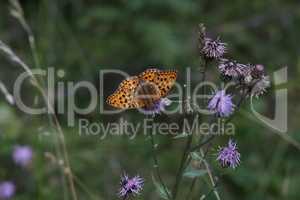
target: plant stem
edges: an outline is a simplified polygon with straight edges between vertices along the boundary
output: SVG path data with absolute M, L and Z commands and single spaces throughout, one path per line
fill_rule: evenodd
M 192 198 L 192 192 L 194 188 L 194 187 L 196 184 L 197 178 L 193 178 L 189 191 L 188 195 L 187 193 L 187 198 L 186 199 L 188 200 Z
M 48 109 L 49 114 L 51 117 L 55 126 L 56 130 L 59 134 L 58 133 L 58 138 L 60 142 L 61 148 L 62 146 L 62 151 L 65 164 L 64 173 L 66 176 L 68 180 L 72 197 L 73 200 L 77 200 L 78 199 L 74 182 L 73 173 L 70 164 L 69 157 L 67 151 L 67 146 L 66 146 L 64 133 L 61 126 L 55 113 L 55 111 L 48 99 L 45 91 L 37 81 L 35 86 L 38 88 L 41 93 L 45 103 Z
M 180 184 L 185 166 L 186 161 L 190 152 L 191 145 L 193 140 L 193 133 L 190 133 L 187 140 L 182 157 L 180 163 L 179 169 L 178 169 L 175 181 L 174 187 L 172 192 L 173 196 L 173 199 L 176 200 L 177 195 L 178 191 L 178 188 Z M 204 63 L 202 68 L 200 68 L 201 78 L 201 82 L 205 82 L 206 72 L 208 62 L 204 59 Z M 204 94 L 205 90 L 204 86 L 202 89 L 202 94 Z M 186 96 L 185 98 L 187 102 L 189 98 L 189 97 Z M 184 112 L 184 119 L 186 118 L 185 111 Z
M 190 152 L 192 152 L 198 149 L 207 144 L 214 139 L 215 135 L 211 135 L 211 136 L 204 141 L 205 142 L 200 143 L 197 145 L 196 145 L 190 149 Z
M 214 190 L 214 193 L 217 199 L 218 200 L 220 200 L 221 199 L 219 194 L 217 190 L 216 191 L 216 186 L 211 170 L 208 162 L 204 159 L 203 160 L 204 164 L 207 172 L 209 176 L 210 181 Z M 205 155 L 202 149 L 200 149 L 200 154 L 203 158 Z
M 32 72 L 30 68 L 20 59 L 11 51 L 12 58 L 16 58 L 13 60 L 18 63 L 23 67 L 26 72 L 28 72 L 32 79 L 34 84 L 40 92 L 48 109 L 48 112 L 51 117 L 51 122 L 53 122 L 55 126 L 56 130 L 59 134 L 58 139 L 62 148 L 62 152 L 64 160 L 65 166 L 63 170 L 68 180 L 73 200 L 77 200 L 78 198 L 76 192 L 72 170 L 70 164 L 69 158 L 65 141 L 65 137 L 61 126 L 56 115 L 53 107 L 47 96 L 47 93 L 43 87 L 40 83 L 38 79 Z M 34 62 L 36 68 L 41 68 L 40 63 L 37 51 L 35 39 L 34 35 L 24 16 L 23 10 L 18 0 L 12 0 L 10 1 L 12 8 L 11 13 L 19 22 L 26 32 L 28 37 L 28 40 L 33 58 Z
M 193 134 L 189 134 L 184 150 L 184 152 L 181 159 L 180 166 L 177 172 L 175 183 L 172 194 L 173 194 L 173 199 L 175 200 L 177 195 L 179 185 L 181 181 L 185 162 L 187 157 L 188 157 L 190 147 L 192 142 L 193 136 Z
M 156 149 L 157 149 L 154 139 L 154 136 L 152 131 L 150 131 L 150 138 L 152 150 L 152 154 L 154 165 L 155 172 L 159 182 L 162 186 L 164 190 L 164 191 L 166 194 L 168 199 L 170 200 L 172 199 L 166 186 L 163 180 L 160 172 L 159 163 L 158 161 Z
M 48 99 L 46 91 L 43 88 L 39 82 L 37 78 L 32 72 L 30 68 L 30 67 L 21 60 L 8 46 L 1 41 L 0 42 L 0 50 L 5 53 L 6 56 L 19 65 L 30 75 L 33 85 L 40 91 L 43 99 L 47 107 L 49 114 L 54 122 L 55 128 L 58 133 L 59 133 L 59 137 L 58 138 L 61 144 L 62 148 L 64 161 L 66 166 L 64 170 L 66 176 L 68 180 L 73 200 L 78 200 L 77 196 L 71 168 L 66 147 L 64 134 L 63 132 L 60 124 L 55 113 L 55 111 Z

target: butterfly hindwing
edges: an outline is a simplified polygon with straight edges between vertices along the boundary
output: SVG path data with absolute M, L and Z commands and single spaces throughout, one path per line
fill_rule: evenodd
M 137 76 L 133 76 L 121 82 L 121 83 L 116 91 L 111 95 L 107 98 L 107 103 L 114 107 L 119 108 L 125 109 L 126 108 L 134 108 L 139 107 L 139 105 L 140 103 L 135 100 L 135 91 L 139 84 L 139 79 Z

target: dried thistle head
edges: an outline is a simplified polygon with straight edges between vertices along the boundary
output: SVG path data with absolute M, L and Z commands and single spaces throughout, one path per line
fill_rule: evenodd
M 227 50 L 227 44 L 222 42 L 221 41 L 219 37 L 217 39 L 213 39 L 207 36 L 206 33 L 206 29 L 204 25 L 203 24 L 199 24 L 198 32 L 199 48 L 201 56 L 205 58 L 206 59 L 219 59 L 223 57 Z

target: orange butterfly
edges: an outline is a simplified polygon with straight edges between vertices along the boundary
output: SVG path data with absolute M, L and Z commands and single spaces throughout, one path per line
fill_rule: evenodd
M 121 82 L 117 90 L 111 95 L 107 99 L 107 103 L 112 106 L 118 108 L 124 109 L 129 108 L 150 108 L 158 101 L 162 98 L 166 96 L 174 84 L 176 80 L 177 76 L 177 72 L 174 70 L 170 70 L 164 71 L 156 69 L 148 69 L 142 73 L 137 76 L 133 76 Z

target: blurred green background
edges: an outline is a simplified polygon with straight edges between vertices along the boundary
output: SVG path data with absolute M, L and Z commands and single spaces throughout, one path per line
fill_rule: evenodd
M 269 74 L 284 66 L 288 66 L 288 83 L 284 85 L 288 90 L 288 134 L 296 141 L 300 141 L 299 111 L 300 73 L 300 2 L 296 0 L 234 0 L 230 1 L 202 0 L 197 1 L 187 0 L 114 0 L 21 0 L 25 15 L 36 37 L 38 54 L 41 60 L 41 68 L 52 67 L 65 70 L 63 81 L 90 81 L 99 88 L 99 69 L 121 69 L 132 75 L 139 73 L 150 66 L 156 66 L 162 69 L 174 68 L 179 70 L 179 81 L 184 82 L 186 66 L 192 67 L 194 83 L 200 80 L 199 67 L 199 52 L 197 46 L 197 28 L 199 23 L 204 23 L 210 35 L 221 36 L 222 40 L 228 43 L 229 51 L 228 57 L 233 57 L 243 63 L 257 63 L 264 64 Z M 214 172 L 219 178 L 218 189 L 223 199 L 266 200 L 284 199 L 293 200 L 299 199 L 300 171 L 299 150 L 272 131 L 251 118 L 249 101 L 242 108 L 241 112 L 235 114 L 233 121 L 236 126 L 236 137 L 242 157 L 242 165 L 235 170 L 218 168 L 212 150 L 209 158 L 214 167 Z M 0 110 L 0 180 L 13 180 L 17 186 L 16 199 L 62 199 L 70 197 L 58 167 L 45 158 L 45 152 L 55 152 L 55 134 L 49 125 L 47 116 L 29 116 L 7 103 L 1 93 Z M 141 134 L 134 141 L 125 136 L 110 136 L 103 140 L 96 136 L 79 136 L 77 128 L 66 127 L 66 115 L 59 115 L 59 119 L 64 128 L 72 168 L 80 181 L 75 184 L 81 199 L 91 199 L 88 193 L 93 195 L 97 199 L 117 199 L 116 193 L 119 186 L 119 176 L 125 171 L 132 175 L 137 173 L 145 178 L 145 187 L 142 194 L 136 199 L 159 199 L 151 180 L 152 168 L 151 148 L 145 136 Z M 26 34 L 20 25 L 9 13 L 9 1 L 0 1 L 0 39 L 11 46 L 26 63 L 33 67 L 33 61 Z M 185 139 L 175 140 L 168 136 L 158 137 L 160 166 L 167 184 L 171 186 L 174 180 Z M 15 167 L 11 160 L 11 151 L 16 144 L 30 145 L 34 150 L 34 159 L 31 167 L 25 170 Z M 14 81 L 23 70 L 0 55 L 0 79 L 12 93 Z M 100 115 L 97 108 L 94 113 L 79 117 L 88 119 L 92 122 L 118 121 L 120 115 L 133 122 L 141 121 L 142 115 L 135 111 L 127 111 L 121 114 L 110 116 Z M 274 92 L 270 90 L 268 94 L 257 100 L 257 106 L 261 112 L 269 116 L 273 116 Z M 40 100 L 37 92 L 28 82 L 23 89 L 23 99 L 28 105 Z M 105 78 L 106 87 L 102 99 L 106 98 L 118 85 L 122 77 Z M 198 181 L 192 199 L 200 199 L 201 194 L 209 193 L 210 185 L 205 181 Z M 82 91 L 76 96 L 78 105 L 84 106 L 89 100 L 88 92 Z M 181 186 L 180 199 L 184 199 L 189 187 L 190 180 L 184 177 L 184 182 Z M 211 148 L 215 149 L 227 141 L 228 137 L 219 137 L 214 142 Z M 178 115 L 167 116 L 161 115 L 157 120 L 178 121 Z M 211 80 L 218 77 L 214 68 L 208 71 Z M 206 199 L 215 199 L 214 195 L 209 195 Z

